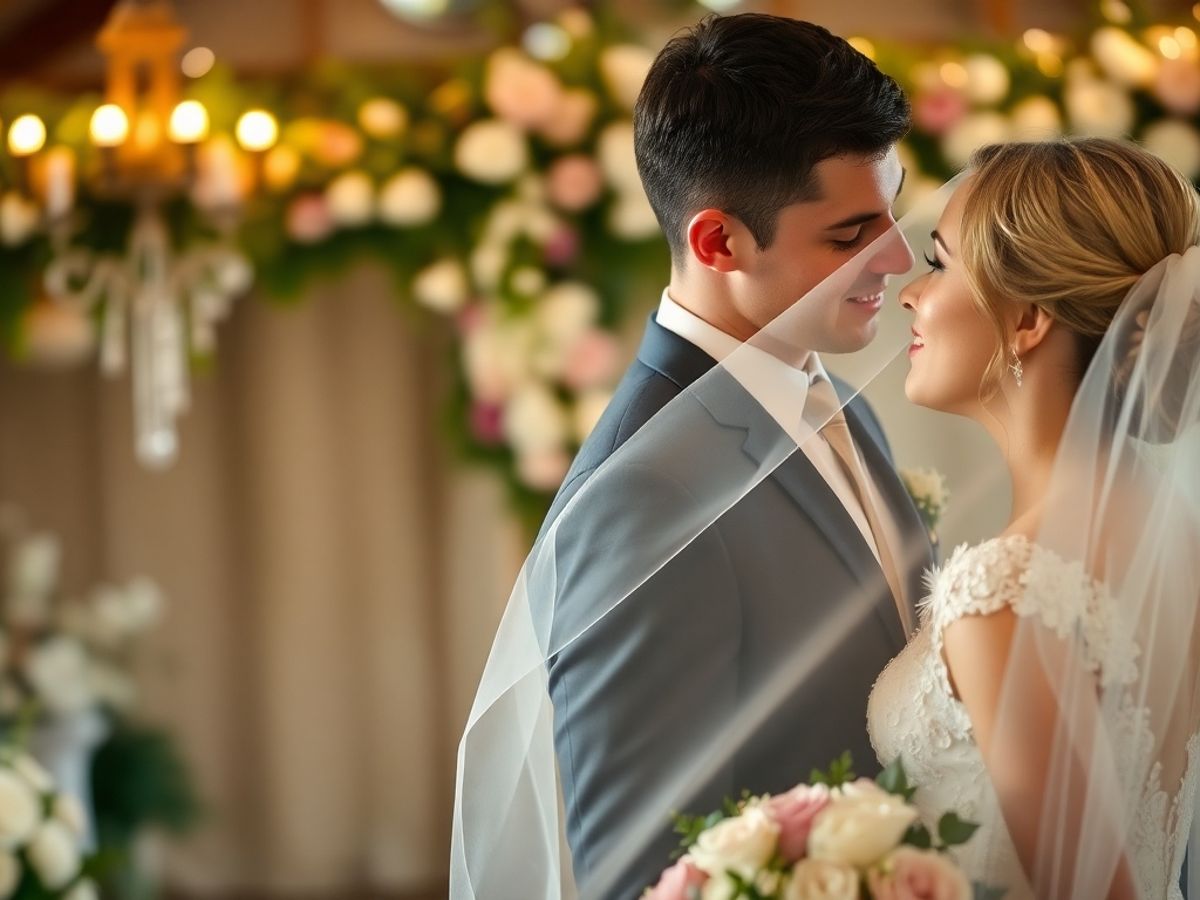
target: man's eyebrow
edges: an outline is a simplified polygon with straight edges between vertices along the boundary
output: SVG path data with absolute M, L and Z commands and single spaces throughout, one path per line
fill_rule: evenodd
M 859 213 L 828 226 L 826 230 L 832 231 L 844 229 L 868 223 L 884 215 L 884 211 L 878 211 L 874 212 L 869 212 Z M 895 196 L 898 197 L 903 188 L 907 174 L 907 170 L 902 168 L 902 175 L 900 183 Z

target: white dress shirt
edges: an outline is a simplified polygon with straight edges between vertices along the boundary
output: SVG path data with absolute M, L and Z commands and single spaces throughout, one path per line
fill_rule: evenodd
M 829 444 L 804 421 L 803 414 L 809 387 L 814 380 L 828 377 L 817 354 L 810 351 L 803 368 L 797 368 L 754 346 L 743 343 L 700 318 L 671 299 L 665 289 L 656 316 L 658 324 L 692 344 L 720 363 L 737 350 L 739 353 L 727 367 L 735 378 L 797 444 L 838 498 L 850 516 L 878 561 L 879 554 L 875 539 L 852 482 Z M 898 532 L 885 505 L 881 505 L 876 491 L 876 508 L 885 523 L 886 540 L 892 547 Z

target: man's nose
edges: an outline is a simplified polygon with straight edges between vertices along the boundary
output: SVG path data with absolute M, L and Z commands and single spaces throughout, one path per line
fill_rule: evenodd
M 868 270 L 877 274 L 904 274 L 911 269 L 915 261 L 914 255 L 900 228 L 894 223 L 886 233 L 877 239 L 872 257 L 867 266 Z

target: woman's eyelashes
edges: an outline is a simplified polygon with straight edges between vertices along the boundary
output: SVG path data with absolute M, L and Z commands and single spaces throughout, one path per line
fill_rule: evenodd
M 933 258 L 930 257 L 928 253 L 923 254 L 926 262 L 930 267 L 931 270 L 938 271 L 944 271 L 944 265 L 937 257 L 935 249 Z

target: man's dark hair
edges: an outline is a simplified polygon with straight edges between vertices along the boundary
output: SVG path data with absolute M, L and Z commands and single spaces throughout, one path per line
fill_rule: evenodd
M 880 155 L 907 133 L 910 122 L 909 104 L 898 84 L 843 39 L 812 23 L 762 14 L 711 16 L 669 41 L 657 57 L 642 88 L 635 109 L 635 149 L 641 180 L 677 263 L 686 259 L 686 218 L 707 206 L 719 209 L 743 221 L 762 250 L 773 243 L 779 210 L 794 203 L 816 198 L 819 188 L 812 168 L 820 161 L 841 154 Z

